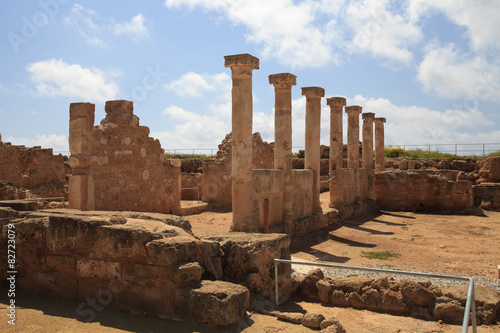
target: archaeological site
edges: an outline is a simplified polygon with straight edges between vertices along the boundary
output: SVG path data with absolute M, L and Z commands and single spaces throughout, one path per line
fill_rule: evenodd
M 300 87 L 305 100 L 305 150 L 292 154 L 292 90 L 299 79 L 291 73 L 270 74 L 268 82 L 252 82 L 252 72 L 259 69 L 259 59 L 249 54 L 224 56 L 224 64 L 232 79 L 232 130 L 222 140 L 214 157 L 195 159 L 167 154 L 145 124 L 141 124 L 131 101 L 117 100 L 105 102 L 105 118 L 96 124 L 94 103 L 73 103 L 69 105 L 69 156 L 55 155 L 51 149 L 13 145 L 0 139 L 0 270 L 3 297 L 14 288 L 20 299 L 15 305 L 20 312 L 30 308 L 28 300 L 36 296 L 41 305 L 64 300 L 72 312 L 66 316 L 82 323 L 105 322 L 100 315 L 108 310 L 126 316 L 141 316 L 143 322 L 160 318 L 168 325 L 192 325 L 202 332 L 354 332 L 375 331 L 374 322 L 395 332 L 458 332 L 463 325 L 480 325 L 485 332 L 500 332 L 500 157 L 459 157 L 436 159 L 389 158 L 385 156 L 384 126 L 392 120 L 381 117 L 315 86 Z M 253 133 L 253 83 L 274 87 L 274 143 L 265 142 L 259 133 Z M 330 146 L 320 145 L 321 110 L 330 110 Z M 10 303 L 2 298 L 3 317 L 9 316 Z M 344 114 L 347 119 L 347 134 L 343 128 Z M 118 323 L 114 328 L 127 330 Z

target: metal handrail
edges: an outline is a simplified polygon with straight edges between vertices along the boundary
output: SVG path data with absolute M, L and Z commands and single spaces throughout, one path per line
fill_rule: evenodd
M 430 277 L 452 279 L 464 281 L 468 281 L 469 283 L 467 298 L 462 327 L 462 333 L 467 333 L 468 329 L 471 309 L 472 311 L 472 324 L 473 332 L 477 333 L 476 311 L 475 298 L 474 279 L 471 277 L 465 277 L 459 276 L 428 273 L 383 269 L 362 267 L 338 265 L 331 264 L 307 262 L 282 259 L 274 259 L 275 277 L 275 295 L 276 307 L 279 304 L 278 299 L 279 298 L 278 291 L 278 263 L 283 263 L 303 265 L 314 266 L 339 268 L 340 269 L 346 269 L 367 271 L 398 274 L 401 275 L 409 275 Z

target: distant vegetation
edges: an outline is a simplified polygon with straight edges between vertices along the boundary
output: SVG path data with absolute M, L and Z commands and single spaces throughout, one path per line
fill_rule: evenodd
M 191 154 L 170 154 L 168 153 L 166 154 L 169 159 L 197 159 L 195 160 L 204 159 L 211 159 L 215 156 L 213 155 L 209 155 Z
M 362 251 L 360 256 L 368 259 L 372 259 L 387 260 L 390 258 L 396 258 L 402 256 L 400 255 L 402 254 L 389 251 L 384 251 L 380 252 L 374 251 Z
M 446 153 L 442 153 L 434 151 L 428 151 L 420 149 L 406 150 L 399 148 L 385 148 L 384 153 L 385 157 L 390 158 L 412 158 L 416 159 L 431 158 L 458 158 L 475 157 L 473 156 L 465 156 Z
M 487 155 L 487 157 L 496 157 L 500 156 L 500 150 L 495 152 L 494 152 Z

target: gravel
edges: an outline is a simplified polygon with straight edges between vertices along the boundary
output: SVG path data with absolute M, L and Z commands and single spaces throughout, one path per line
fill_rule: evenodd
M 449 285 L 464 286 L 469 286 L 469 280 L 461 280 L 445 278 L 440 278 L 402 274 L 387 272 L 377 272 L 352 269 L 343 269 L 324 267 L 319 267 L 323 272 L 325 276 L 331 278 L 348 276 L 349 275 L 355 275 L 367 277 L 375 279 L 382 276 L 393 277 L 398 280 L 429 281 L 434 285 L 439 286 Z M 500 293 L 500 279 L 496 279 L 474 276 L 474 286 L 485 286 L 494 289 Z M 293 264 L 292 267 L 293 271 L 304 275 L 311 270 L 315 268 L 314 266 L 297 265 Z M 411 271 L 417 273 L 434 274 L 443 275 L 443 273 L 430 271 Z M 391 268 L 391 270 L 398 271 L 404 271 L 403 269 Z

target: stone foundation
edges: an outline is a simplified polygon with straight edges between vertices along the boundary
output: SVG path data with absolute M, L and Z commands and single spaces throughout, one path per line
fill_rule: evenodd
M 500 211 L 500 183 L 481 183 L 483 184 L 473 186 L 474 198 L 474 205 L 486 210 L 491 210 Z
M 441 175 L 433 171 L 391 171 L 379 172 L 375 174 L 374 185 L 375 196 L 379 207 L 383 209 L 397 211 L 452 211 L 465 213 L 473 207 L 473 201 L 472 182 L 465 180 L 452 181 L 448 178 Z

